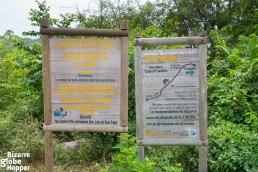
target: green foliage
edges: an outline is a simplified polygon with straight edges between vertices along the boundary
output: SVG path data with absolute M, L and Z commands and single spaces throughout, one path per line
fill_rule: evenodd
M 250 130 L 247 126 L 234 124 L 234 123 L 222 120 L 223 121 L 217 120 L 217 126 L 213 126 L 209 128 L 209 145 L 208 149 L 209 155 L 209 164 L 210 170 L 215 172 L 226 171 L 248 171 L 257 170 L 258 166 L 258 149 L 257 145 L 258 141 L 258 136 L 257 132 Z
M 112 147 L 117 143 L 116 134 L 108 133 L 71 133 L 71 134 L 70 138 L 74 138 L 76 140 L 77 146 L 74 150 L 68 149 L 70 148 L 65 148 L 63 144 L 61 144 L 67 140 L 64 139 L 67 139 L 66 135 L 59 136 L 58 139 L 55 144 L 55 161 L 60 164 L 73 164 L 75 163 L 82 164 L 90 162 L 100 162 L 104 160 L 111 160 L 111 156 L 115 151 Z
M 119 137 L 122 141 L 122 142 L 117 144 L 114 148 L 120 150 L 113 156 L 112 157 L 113 161 L 111 167 L 112 170 L 114 171 L 133 172 L 146 172 L 146 171 L 150 172 L 154 171 L 153 168 L 153 166 L 155 163 L 147 158 L 145 158 L 145 161 L 142 161 L 137 158 L 137 146 L 135 143 L 136 138 L 134 137 L 130 137 L 127 135 L 123 135 Z M 127 146 L 127 142 L 128 140 L 128 144 Z
M 230 46 L 230 40 L 224 39 L 219 32 L 212 32 L 212 38 L 216 44 L 215 59 L 209 62 L 210 66 L 208 84 L 208 93 L 209 114 L 210 122 L 212 125 L 209 129 L 209 136 L 210 140 L 209 145 L 209 161 L 211 171 L 253 171 L 257 170 L 257 145 L 258 139 L 257 130 L 258 122 L 257 115 L 258 111 L 257 106 L 258 99 L 257 94 L 257 82 L 258 77 L 257 73 L 258 57 L 258 51 L 257 47 L 258 43 L 258 38 L 256 35 L 252 34 L 247 37 L 243 36 L 239 36 L 239 42 L 234 47 Z
M 117 142 L 117 135 L 113 133 L 92 133 L 90 134 L 85 134 L 83 139 L 80 145 L 81 145 L 82 150 L 81 148 L 80 156 L 86 159 L 90 160 L 99 161 L 104 159 L 108 160 L 111 159 L 111 156 L 114 151 L 112 148 Z
M 0 145 L 7 145 L 8 142 L 12 137 L 14 133 L 13 129 L 15 128 L 15 122 L 11 119 L 9 118 L 11 117 L 4 117 L 2 116 L 3 114 L 0 115 L 1 116 L 0 119 L 1 119 L 0 122 Z M 5 113 L 4 115 L 6 115 Z
M 177 171 L 183 171 L 183 168 L 184 169 L 191 172 L 198 171 L 198 149 L 195 147 L 183 146 L 177 147 L 179 146 L 162 146 L 158 147 L 156 146 L 154 147 L 148 146 L 146 150 L 146 154 L 147 156 L 152 158 L 154 162 L 156 162 L 155 166 L 154 167 L 155 171 Z
M 75 161 L 77 160 L 78 159 L 78 155 L 76 150 L 70 149 L 63 146 L 65 145 L 60 144 L 56 142 L 55 141 L 54 148 L 54 161 L 59 164 L 68 164 L 79 163 Z
M 81 12 L 77 9 L 76 14 L 61 14 L 59 19 L 52 19 L 49 13 L 50 8 L 45 1 L 35 0 L 39 8 L 30 10 L 29 18 L 33 26 L 40 26 L 40 18 L 49 18 L 52 26 L 57 27 L 70 27 L 72 22 L 77 22 L 79 28 L 118 28 L 118 23 L 123 18 L 129 22 L 129 98 L 129 132 L 135 136 L 135 102 L 134 49 L 133 40 L 135 34 L 140 34 L 144 37 L 160 37 L 197 35 L 200 31 L 207 31 L 210 42 L 209 48 L 208 71 L 208 87 L 209 141 L 209 171 L 243 171 L 252 172 L 257 171 L 257 144 L 258 83 L 258 47 L 257 2 L 252 0 L 201 1 L 195 0 L 166 0 L 148 1 L 142 5 L 133 0 L 119 3 L 116 1 L 98 0 L 98 9 L 94 11 L 86 10 Z M 0 141 L 1 151 L 11 150 L 21 152 L 29 151 L 32 155 L 31 161 L 43 158 L 43 138 L 41 125 L 38 121 L 43 118 L 41 58 L 41 44 L 28 45 L 25 40 L 16 36 L 9 29 L 0 39 Z M 102 171 L 180 171 L 197 171 L 197 149 L 192 147 L 148 147 L 145 152 L 153 160 L 139 161 L 137 157 L 135 138 L 121 138 L 129 140 L 129 147 L 123 143 L 115 147 L 121 151 L 112 156 L 115 151 L 112 147 L 118 142 L 117 134 L 99 133 L 56 133 L 57 140 L 55 146 L 55 162 L 61 164 L 83 163 L 95 161 L 109 160 L 113 158 L 114 163 L 103 168 L 97 165 L 91 170 Z M 66 149 L 58 142 L 76 138 L 80 146 L 75 150 Z M 31 31 L 23 34 L 34 36 L 40 35 L 38 31 Z M 71 170 L 80 171 L 69 168 L 58 168 L 57 171 Z M 160 46 L 155 48 L 171 48 L 171 46 Z M 154 49 L 150 46 L 143 49 Z
M 209 88 L 208 93 L 209 110 L 210 118 L 213 120 L 219 118 L 231 121 L 237 123 L 241 123 L 257 129 L 258 122 L 257 115 L 258 110 L 257 107 L 258 98 L 256 94 L 258 87 L 256 80 L 258 79 L 257 70 L 258 60 L 258 51 L 257 49 L 258 39 L 256 35 L 251 35 L 248 37 L 240 37 L 240 42 L 232 49 L 226 46 L 224 42 L 218 41 L 217 48 L 218 46 L 217 56 L 214 61 L 210 62 L 211 68 L 209 71 L 209 76 L 208 84 Z
M 34 43 L 32 47 L 29 47 L 27 43 L 22 39 L 14 35 L 10 32 L 8 32 L 0 39 L 4 44 L 1 48 L 3 53 L 1 54 L 0 63 L 0 108 L 1 106 L 0 112 L 4 110 L 8 113 L 12 112 L 14 119 L 25 119 L 26 116 L 30 114 L 39 119 L 42 119 L 43 115 L 42 100 L 42 85 L 41 62 L 41 47 L 38 43 Z
M 30 162 L 43 159 L 44 155 L 44 149 L 43 132 L 41 128 L 40 127 L 40 122 L 36 120 L 32 119 L 28 119 L 23 121 L 19 123 L 16 123 L 16 127 L 12 130 L 13 134 L 11 139 L 10 139 L 8 147 L 9 151 L 19 152 L 21 153 L 23 152 L 30 153 L 30 158 L 28 159 Z
M 40 27 L 40 23 L 41 19 L 49 19 L 51 27 L 70 27 L 71 23 L 75 21 L 76 20 L 76 16 L 77 15 L 68 13 L 64 14 L 60 14 L 60 19 L 51 18 L 50 13 L 50 6 L 47 5 L 46 0 L 45 0 L 41 2 L 39 0 L 35 0 L 36 4 L 37 2 L 38 9 L 30 9 L 29 16 L 29 18 L 27 18 L 31 21 L 31 25 Z M 23 32 L 23 35 L 26 36 L 40 36 L 40 33 L 37 31 L 30 31 L 28 32 Z
M 152 172 L 157 171 L 176 172 L 180 172 L 184 171 L 180 164 L 176 164 L 172 165 L 171 164 L 167 162 L 169 155 L 163 154 L 166 152 L 164 151 L 159 152 L 161 151 L 152 152 L 153 157 L 151 161 L 146 155 L 144 161 L 138 159 L 138 153 L 137 151 L 138 147 L 136 143 L 135 144 L 136 138 L 136 137 L 128 135 L 122 135 L 118 137 L 122 140 L 113 148 L 120 150 L 118 152 L 112 156 L 113 161 L 111 165 L 111 170 L 113 171 L 134 172 Z M 161 157 L 164 157 L 163 160 L 160 160 Z M 162 156 L 159 155 L 162 154 Z

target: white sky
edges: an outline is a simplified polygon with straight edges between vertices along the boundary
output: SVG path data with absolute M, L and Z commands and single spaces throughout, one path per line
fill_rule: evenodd
M 39 30 L 39 29 L 40 28 L 31 26 L 31 23 L 28 18 L 30 9 L 38 9 L 37 4 L 34 0 L 1 0 L 0 5 L 0 35 L 2 35 L 8 30 L 12 30 L 17 35 L 22 36 L 22 32 L 24 31 Z M 47 5 L 50 6 L 50 13 L 51 17 L 56 18 L 58 18 L 58 16 L 61 12 L 63 14 L 67 12 L 75 13 L 76 11 L 76 4 L 81 12 L 82 9 L 88 9 L 89 5 L 90 4 L 91 4 L 90 8 L 94 8 L 94 4 L 96 3 L 96 0 L 47 0 Z M 64 7 L 72 7 L 70 8 L 62 8 Z M 41 3 L 44 0 L 40 0 Z

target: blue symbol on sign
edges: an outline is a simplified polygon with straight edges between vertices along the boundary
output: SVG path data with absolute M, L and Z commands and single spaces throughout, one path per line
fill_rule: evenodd
M 56 110 L 55 112 L 54 110 L 54 116 L 56 117 L 60 117 L 60 111 Z
M 186 73 L 187 74 L 189 74 L 191 76 L 195 73 L 193 69 L 194 68 L 191 68 L 187 70 Z
M 59 111 L 57 108 L 54 112 L 54 116 L 57 117 L 63 118 L 67 115 L 67 111 L 65 111 L 65 113 L 63 108 L 59 108 Z
M 190 133 L 190 137 L 196 137 L 196 130 L 195 129 L 191 129 L 189 135 Z

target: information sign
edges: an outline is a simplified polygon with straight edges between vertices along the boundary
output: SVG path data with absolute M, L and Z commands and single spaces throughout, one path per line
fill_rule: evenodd
M 198 56 L 198 49 L 178 49 L 174 50 L 146 50 L 141 52 L 142 84 L 143 119 L 144 133 L 144 139 L 184 139 L 199 140 L 199 79 Z
M 74 124 L 97 125 L 120 125 L 120 100 L 121 62 L 121 54 L 120 39 L 60 39 L 50 38 L 50 72 L 51 94 L 51 104 L 52 124 L 58 124 L 69 123 Z
M 182 38 L 178 37 L 164 38 L 144 38 L 136 37 L 134 44 L 135 46 L 135 57 L 136 99 L 137 142 L 141 156 L 143 150 L 141 146 L 154 145 L 158 146 L 165 145 L 178 145 L 199 146 L 207 145 L 207 103 L 206 74 L 206 45 L 207 39 L 200 37 L 188 37 Z M 190 44 L 198 45 L 194 48 L 180 48 L 160 49 L 160 47 L 154 48 L 150 50 L 142 50 L 142 46 L 178 45 L 188 45 Z

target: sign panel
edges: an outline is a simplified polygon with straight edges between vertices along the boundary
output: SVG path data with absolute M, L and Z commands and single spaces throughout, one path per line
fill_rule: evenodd
M 141 52 L 141 74 L 142 90 L 141 92 L 142 96 L 143 130 L 143 139 L 146 140 L 160 139 L 191 140 L 199 140 L 199 70 L 198 49 L 175 49 L 173 50 L 145 50 Z
M 119 39 L 59 39 L 50 38 L 50 73 L 51 95 L 51 106 L 52 124 L 62 124 L 67 123 L 74 124 L 97 125 L 120 125 L 120 106 L 121 66 L 121 44 Z

